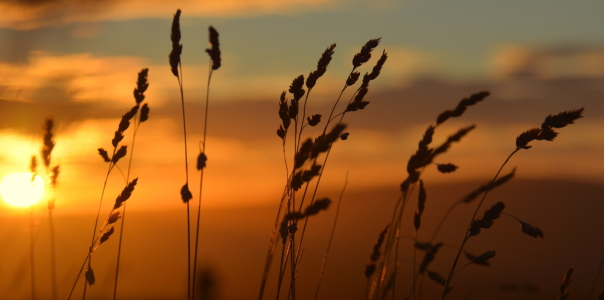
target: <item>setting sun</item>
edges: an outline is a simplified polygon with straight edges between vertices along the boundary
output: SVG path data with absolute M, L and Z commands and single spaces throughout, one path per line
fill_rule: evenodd
M 32 173 L 15 173 L 6 176 L 0 184 L 0 194 L 5 202 L 13 206 L 24 207 L 32 205 L 40 201 L 44 193 L 44 181 L 41 176 L 36 175 L 32 182 Z

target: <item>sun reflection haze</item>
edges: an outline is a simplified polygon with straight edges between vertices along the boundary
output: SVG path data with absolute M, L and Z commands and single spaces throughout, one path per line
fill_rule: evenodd
M 32 177 L 33 173 L 13 173 L 15 174 L 10 174 L 5 177 L 0 184 L 0 194 L 5 202 L 13 206 L 22 207 L 33 205 L 40 201 L 44 194 L 44 181 L 42 177 L 38 175 Z

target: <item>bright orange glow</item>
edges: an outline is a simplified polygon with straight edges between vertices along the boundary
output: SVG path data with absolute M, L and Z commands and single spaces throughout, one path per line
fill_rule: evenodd
M 35 204 L 40 201 L 44 194 L 44 181 L 42 177 L 36 174 L 32 182 L 32 173 L 14 173 L 5 177 L 0 184 L 0 194 L 5 202 L 13 206 L 24 207 Z

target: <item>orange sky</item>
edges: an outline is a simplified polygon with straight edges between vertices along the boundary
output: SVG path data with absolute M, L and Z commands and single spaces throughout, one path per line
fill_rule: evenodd
M 594 242 L 601 226 L 598 214 L 604 181 L 604 100 L 604 41 L 601 36 L 603 4 L 555 5 L 541 1 L 552 9 L 544 11 L 538 4 L 486 4 L 473 1 L 451 4 L 383 0 L 369 3 L 354 0 L 226 1 L 203 4 L 193 0 L 177 2 L 182 11 L 183 74 L 187 124 L 191 191 L 198 202 L 199 174 L 194 167 L 202 134 L 208 64 L 206 54 L 208 25 L 215 25 L 220 33 L 223 66 L 212 75 L 206 148 L 208 163 L 204 176 L 203 207 L 209 215 L 204 221 L 204 265 L 215 267 L 227 288 L 241 284 L 241 290 L 225 291 L 225 299 L 251 299 L 255 293 L 273 216 L 286 178 L 281 141 L 275 133 L 279 125 L 278 99 L 295 77 L 313 71 L 323 50 L 335 41 L 338 45 L 328 70 L 311 93 L 307 113 L 327 116 L 351 68 L 351 58 L 369 38 L 383 37 L 370 62 L 360 68 L 361 73 L 369 72 L 384 49 L 389 57 L 379 78 L 372 82 L 365 100 L 372 102 L 363 110 L 345 115 L 349 140 L 336 142 L 328 160 L 319 194 L 336 198 L 347 174 L 351 203 L 343 222 L 352 229 L 343 231 L 339 246 L 353 251 L 336 250 L 343 258 L 336 269 L 351 274 L 362 268 L 378 231 L 384 226 L 401 182 L 406 176 L 406 164 L 427 126 L 444 110 L 453 109 L 462 98 L 486 89 L 492 96 L 436 129 L 434 145 L 459 129 L 474 123 L 478 127 L 435 162 L 456 164 L 460 168 L 452 174 L 440 174 L 432 166 L 422 175 L 427 184 L 437 187 L 439 197 L 430 208 L 435 217 L 443 213 L 451 195 L 464 194 L 461 188 L 490 180 L 509 153 L 515 149 L 515 138 L 524 131 L 541 124 L 547 115 L 585 107 L 584 117 L 560 131 L 554 142 L 536 141 L 513 157 L 503 172 L 516 168 L 516 184 L 500 196 L 512 202 L 510 209 L 526 217 L 538 211 L 536 220 L 552 238 L 543 244 L 503 232 L 508 242 L 493 239 L 472 245 L 477 252 L 496 245 L 506 259 L 520 254 L 515 241 L 533 249 L 519 260 L 530 262 L 544 251 L 556 252 L 538 265 L 535 278 L 507 276 L 514 272 L 497 268 L 492 276 L 499 282 L 521 285 L 534 279 L 540 287 L 557 285 L 565 268 L 574 263 L 593 273 L 601 245 Z M 167 57 L 170 50 L 169 29 L 176 4 L 163 1 L 106 1 L 102 6 L 81 1 L 17 1 L 0 3 L 0 41 L 0 177 L 28 170 L 31 156 L 38 153 L 42 143 L 41 127 L 46 116 L 54 117 L 56 146 L 51 159 L 61 166 L 54 213 L 58 221 L 61 284 L 69 285 L 85 252 L 107 168 L 96 149 L 111 149 L 111 140 L 122 115 L 134 104 L 132 93 L 139 70 L 149 68 L 149 88 L 145 93 L 151 116 L 138 130 L 130 178 L 140 178 L 128 207 L 138 214 L 132 222 L 139 236 L 130 235 L 128 281 L 144 286 L 134 265 L 144 265 L 154 289 L 149 295 L 175 296 L 182 292 L 183 281 L 176 275 L 171 285 L 161 281 L 165 273 L 182 275 L 184 232 L 184 206 L 178 193 L 185 180 L 181 108 L 177 80 L 170 72 Z M 15 279 L 28 275 L 27 242 L 29 209 L 11 207 L 0 203 L 0 292 L 16 285 L 27 300 L 29 282 Z M 116 169 L 110 176 L 100 215 L 110 210 L 125 181 Z M 36 242 L 44 246 L 48 240 L 45 203 L 33 208 Z M 329 221 L 322 220 L 313 246 L 323 250 Z M 114 239 L 99 255 L 98 261 L 113 266 Z M 349 279 L 359 289 L 365 282 L 357 276 L 343 277 L 331 274 L 334 287 Z M 311 248 L 308 255 L 310 273 L 318 265 L 323 251 Z M 99 267 L 99 286 L 110 287 L 110 267 Z M 459 286 L 471 290 L 472 271 Z M 132 128 L 122 142 L 132 150 Z M 94 291 L 93 297 L 108 298 L 102 287 Z M 549 198 L 569 216 L 547 206 Z M 288 165 L 292 166 L 292 145 L 287 145 Z M 460 243 L 449 234 L 443 234 L 446 243 Z M 469 216 L 459 214 L 454 224 L 464 223 Z M 47 248 L 41 245 L 35 255 L 45 257 Z M 342 98 L 348 102 L 355 89 L 348 89 Z M 304 131 L 308 137 L 317 135 L 321 129 Z M 575 223 L 582 235 L 567 229 Z M 541 192 L 550 196 L 531 202 Z M 508 217 L 508 230 L 518 224 Z M 556 294 L 544 287 L 543 297 Z M 41 262 L 39 275 L 49 267 Z M 126 171 L 125 158 L 118 165 Z M 568 201 L 583 203 L 574 208 Z M 244 255 L 239 250 L 251 245 Z M 244 278 L 237 273 L 254 274 Z M 522 269 L 520 261 L 512 267 Z

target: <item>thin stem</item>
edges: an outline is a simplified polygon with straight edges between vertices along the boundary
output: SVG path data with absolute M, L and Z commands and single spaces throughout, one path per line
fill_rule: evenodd
M 466 233 L 457 253 L 456 257 L 451 268 L 447 279 L 444 286 L 443 292 L 440 299 L 444 300 L 446 296 L 446 292 L 449 286 L 455 271 L 455 269 L 464 246 L 470 236 L 470 231 L 471 225 L 475 218 L 479 210 L 485 199 L 492 187 L 492 183 L 496 181 L 500 173 L 504 167 L 515 153 L 519 151 L 522 148 L 517 147 L 507 158 L 501 166 L 492 180 L 476 208 L 468 226 Z
M 285 277 L 285 273 L 290 253 L 290 248 L 289 244 L 291 243 L 291 240 L 287 240 L 287 244 L 283 244 L 282 250 L 281 253 L 280 263 L 279 276 L 277 288 L 276 300 L 278 300 L 280 296 L 280 293 L 283 280 Z
M 31 295 L 31 299 L 35 299 L 35 274 L 34 269 L 35 271 L 34 252 L 34 226 L 33 215 L 34 205 L 30 205 L 30 227 L 30 273 Z
M 119 237 L 116 267 L 114 282 L 113 296 L 113 300 L 117 300 L 117 293 L 119 278 L 119 273 L 121 254 L 123 233 L 125 229 L 125 222 L 127 202 L 123 202 L 123 208 L 121 218 L 122 219 L 119 232 Z M 136 136 L 140 123 L 135 122 L 135 126 L 132 141 L 130 155 L 128 165 L 127 173 L 125 177 L 125 183 L 128 184 L 134 150 Z M 135 120 L 137 119 L 135 115 Z M 138 117 L 138 111 L 137 114 Z
M 188 293 L 187 291 L 188 296 L 187 299 L 191 299 L 191 257 L 191 253 L 190 248 L 191 248 L 190 227 L 190 207 L 189 202 L 186 203 L 187 221 L 187 239 L 188 257 L 187 255 L 188 263 L 188 269 L 187 267 L 188 273 Z
M 188 187 L 189 172 L 188 171 L 188 162 L 187 141 L 186 124 L 185 107 L 183 85 L 183 80 L 182 65 L 180 61 L 178 62 L 179 72 L 180 76 L 177 76 L 180 91 L 183 122 L 184 153 L 185 161 L 185 175 L 186 179 L 185 183 Z M 187 210 L 187 274 L 187 299 L 191 299 L 191 247 L 190 222 L 190 218 L 189 214 L 190 208 L 189 201 L 186 202 Z
M 118 248 L 116 266 L 114 281 L 113 298 L 115 300 L 117 297 L 118 282 L 119 276 L 120 259 L 121 257 L 122 241 L 123 233 L 125 225 L 126 207 L 126 202 L 124 202 L 123 207 L 121 218 L 122 219 L 121 223 L 121 227 L 119 231 L 119 237 Z
M 384 250 L 383 259 L 379 269 L 380 271 L 380 276 L 376 279 L 377 281 L 370 292 L 370 296 L 380 297 L 383 292 L 383 285 L 388 267 L 388 262 L 392 253 L 393 243 L 394 245 L 395 257 L 393 261 L 395 262 L 394 271 L 395 275 L 398 269 L 398 247 L 400 239 L 400 228 L 402 225 L 402 214 L 403 214 L 407 198 L 408 192 L 403 192 L 397 200 L 390 223 L 393 230 L 388 232 Z
M 291 297 L 292 300 L 295 300 L 295 295 L 296 295 L 295 291 L 296 283 L 296 273 L 298 264 L 298 260 L 294 259 L 293 254 L 296 253 L 295 244 L 295 233 L 290 234 L 291 237 L 291 241 L 290 245 L 291 249 L 292 257 L 290 260 L 291 264 L 290 269 L 291 267 L 290 293 Z M 289 294 L 288 296 L 288 300 L 289 300 Z
M 338 219 L 344 192 L 347 186 L 348 182 L 348 171 L 345 178 L 345 182 L 341 192 L 339 196 L 338 203 L 336 210 L 336 215 L 335 215 L 330 236 L 321 267 L 320 271 L 319 278 L 315 294 L 314 299 L 318 299 L 318 296 L 322 281 L 325 268 L 332 243 Z
M 415 246 L 417 243 L 417 239 L 418 231 L 416 228 L 414 236 L 413 255 L 413 260 L 412 275 L 413 279 L 412 296 L 413 294 L 412 299 L 415 299 L 416 295 L 416 288 L 417 280 L 416 273 L 417 253 L 417 247 Z
M 593 283 L 591 289 L 589 296 L 590 297 L 592 297 L 593 296 L 596 289 L 596 285 L 600 276 L 602 269 L 604 265 L 604 255 L 603 257 L 598 268 L 598 270 Z
M 100 199 L 99 204 L 95 221 L 93 231 L 91 242 L 89 249 L 90 255 L 95 242 L 95 238 L 97 234 L 97 227 L 103 200 L 109 176 L 114 166 L 115 166 L 113 162 L 110 162 L 106 176 L 104 182 Z M 86 296 L 87 288 L 86 282 L 84 282 L 83 298 L 84 300 Z M 112 158 L 114 156 L 118 147 L 114 147 Z M 75 281 L 77 283 L 80 275 L 81 277 L 81 271 Z M 91 257 L 88 257 L 89 265 L 90 263 Z M 75 288 L 75 282 L 74 285 Z
M 267 252 L 267 256 L 265 262 L 265 266 L 263 272 L 261 284 L 259 293 L 258 300 L 262 300 L 267 281 L 270 268 L 274 254 L 275 247 L 275 243 L 279 226 L 279 221 L 284 201 L 289 191 L 286 183 L 286 187 L 284 189 L 278 209 L 273 230 L 270 237 L 269 244 L 269 248 Z
M 45 181 L 46 186 L 48 186 L 50 194 L 47 199 L 48 216 L 49 224 L 49 230 L 50 238 L 49 242 L 50 250 L 50 265 L 51 295 L 51 299 L 56 300 L 58 296 L 57 295 L 56 267 L 56 250 L 54 223 L 52 215 L 53 209 L 54 209 L 55 187 L 52 183 L 50 177 L 50 173 L 48 165 L 45 165 L 45 170 L 46 174 Z
M 78 281 L 84 268 L 86 265 L 91 254 L 89 251 L 78 273 L 78 275 L 76 278 L 76 280 L 73 285 L 69 295 L 67 299 L 68 300 L 70 299 L 74 291 Z
M 317 179 L 313 193 L 310 200 L 311 204 L 314 202 L 323 173 L 331 150 L 331 145 L 326 153 L 322 166 Z M 325 134 L 328 127 L 329 123 L 334 111 L 344 92 L 348 86 L 345 84 L 338 97 L 333 107 L 327 122 L 322 133 Z M 299 245 L 298 249 L 300 249 L 304 238 L 307 226 L 308 217 L 306 217 L 300 238 Z M 303 204 L 306 197 L 306 192 L 308 189 L 309 184 L 307 183 L 302 199 L 300 202 L 300 210 Z M 343 113 L 341 118 L 338 124 L 342 122 L 344 116 Z M 299 253 L 296 253 L 296 260 L 298 260 Z M 317 158 L 315 158 L 313 165 L 316 163 Z M 354 71 L 354 67 L 352 72 Z
M 333 106 L 329 116 L 327 119 L 328 120 L 326 123 L 323 133 L 325 134 L 326 131 L 330 122 L 331 122 L 332 117 L 335 110 L 344 92 L 348 86 L 349 85 L 345 84 L 340 93 L 336 101 Z M 350 74 L 352 74 L 356 68 L 353 68 Z
M 184 94 L 183 89 L 182 68 L 180 61 L 179 63 L 180 73 L 180 77 L 177 77 L 178 80 L 181 97 L 182 116 L 183 118 L 183 129 L 184 147 L 185 165 L 186 183 L 188 183 L 189 174 L 188 171 L 188 160 L 187 143 L 186 122 L 185 109 Z
M 200 177 L 199 196 L 198 201 L 197 220 L 196 224 L 195 245 L 194 253 L 193 274 L 193 285 L 191 299 L 195 299 L 196 279 L 197 262 L 198 254 L 199 237 L 200 225 L 200 220 L 202 197 L 203 184 L 204 170 L 206 168 L 201 168 L 200 173 Z M 211 78 L 213 73 L 212 64 L 210 63 L 210 68 L 208 80 L 207 85 L 206 100 L 204 121 L 203 130 L 202 148 L 201 152 L 205 154 L 206 141 L 207 135 L 208 114 L 209 106 L 209 100 L 210 86 Z
M 56 269 L 56 264 L 55 241 L 55 237 L 54 222 L 52 216 L 52 209 L 49 209 L 48 214 L 49 212 L 49 219 L 50 241 L 50 250 L 51 258 L 50 262 L 51 274 L 50 273 L 51 279 L 51 287 L 52 299 L 55 300 L 57 299 L 57 292 Z

